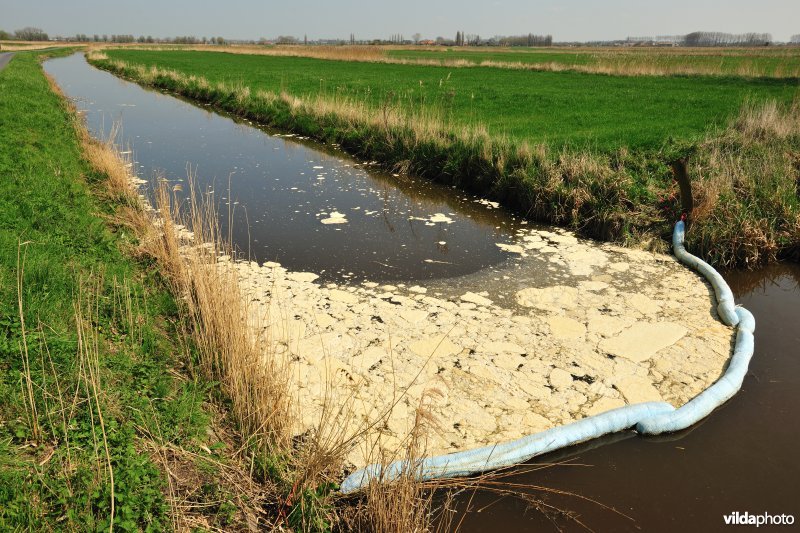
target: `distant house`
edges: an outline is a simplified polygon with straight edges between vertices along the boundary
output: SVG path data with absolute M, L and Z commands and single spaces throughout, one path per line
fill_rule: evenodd
M 420 45 L 429 46 L 435 45 L 437 43 L 433 40 L 428 39 L 426 40 L 421 40 L 417 43 Z

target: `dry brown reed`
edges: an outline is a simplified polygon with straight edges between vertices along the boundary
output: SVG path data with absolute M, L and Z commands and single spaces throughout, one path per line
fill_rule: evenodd
M 212 203 L 200 201 L 190 178 L 189 200 L 184 212 L 168 188 L 162 184 L 156 191 L 156 207 L 162 226 L 158 237 L 148 243 L 149 251 L 165 268 L 177 294 L 183 300 L 193 339 L 199 351 L 199 367 L 208 378 L 219 380 L 226 396 L 231 399 L 234 416 L 241 426 L 241 430 L 259 450 L 272 457 L 286 454 L 291 445 L 292 431 L 290 381 L 287 368 L 270 354 L 270 346 L 253 331 L 251 313 L 247 306 L 231 256 L 231 250 L 223 244 Z M 182 235 L 190 245 L 180 243 Z
M 0 44 L 0 52 L 11 51 L 31 51 L 55 48 L 76 47 L 85 47 L 86 43 L 60 42 L 22 41 L 2 41 Z
M 96 316 L 98 312 L 97 308 L 102 289 L 102 282 L 100 276 L 89 281 L 88 289 L 82 287 L 78 294 L 73 306 L 78 342 L 77 357 L 79 364 L 79 374 L 82 379 L 85 393 L 90 403 L 90 418 L 95 444 L 95 455 L 99 456 L 100 443 L 97 438 L 97 430 L 99 426 L 103 453 L 108 472 L 110 492 L 109 532 L 113 532 L 115 515 L 115 489 L 114 472 L 108 440 L 104 414 L 105 402 L 101 403 L 100 348 L 100 343 L 98 331 L 93 325 L 99 322 Z
M 739 114 L 731 126 L 742 133 L 744 137 L 756 140 L 761 140 L 769 138 L 785 139 L 794 135 L 800 135 L 800 100 L 797 99 L 788 106 L 780 104 L 774 100 L 758 103 L 750 102 L 744 105 Z
M 73 314 L 77 336 L 76 364 L 78 369 L 76 385 L 70 402 L 69 391 L 62 389 L 60 379 L 50 354 L 43 325 L 40 323 L 34 334 L 38 338 L 41 374 L 34 378 L 31 371 L 23 302 L 23 289 L 25 274 L 25 253 L 21 250 L 29 243 L 19 243 L 17 259 L 17 298 L 22 340 L 20 350 L 23 362 L 23 396 L 30 429 L 34 442 L 48 450 L 43 457 L 37 460 L 36 471 L 40 483 L 44 483 L 43 466 L 50 461 L 58 447 L 64 446 L 66 459 L 62 464 L 64 478 L 69 479 L 74 469 L 71 456 L 70 433 L 81 430 L 66 421 L 72 420 L 79 406 L 86 405 L 90 416 L 90 425 L 94 451 L 95 481 L 98 486 L 107 482 L 109 487 L 109 532 L 114 528 L 116 499 L 114 470 L 104 414 L 109 408 L 101 376 L 100 361 L 101 343 L 96 324 L 103 283 L 102 276 L 98 275 L 79 281 L 79 287 L 73 303 Z M 39 423 L 39 417 L 47 418 L 49 428 L 60 428 L 61 435 L 46 435 Z M 37 405 L 34 393 L 41 398 L 41 412 Z M 66 483 L 67 490 L 72 497 L 71 486 Z M 60 424 L 53 423 L 54 419 L 59 420 Z M 68 521 L 67 526 L 75 526 Z
M 445 486 L 445 483 L 429 483 L 427 487 L 416 478 L 421 459 L 426 455 L 426 445 L 427 435 L 436 428 L 437 422 L 430 414 L 430 402 L 437 393 L 433 390 L 426 390 L 423 394 L 414 413 L 414 422 L 411 430 L 404 441 L 404 446 L 390 457 L 383 452 L 375 463 L 387 465 L 396 460 L 402 461 L 404 465 L 399 476 L 389 481 L 382 476 L 367 485 L 365 503 L 361 508 L 357 507 L 352 517 L 358 529 L 383 532 L 396 531 L 440 531 L 451 530 L 448 520 L 441 521 L 433 528 L 435 508 L 434 497 L 437 489 Z

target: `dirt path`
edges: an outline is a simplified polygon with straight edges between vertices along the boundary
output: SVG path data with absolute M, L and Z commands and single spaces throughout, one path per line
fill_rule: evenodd
M 6 66 L 13 56 L 15 54 L 11 53 L 0 53 L 0 72 Z

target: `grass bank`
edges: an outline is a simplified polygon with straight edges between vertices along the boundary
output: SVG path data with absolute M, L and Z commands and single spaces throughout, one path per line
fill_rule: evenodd
M 282 493 L 265 475 L 253 475 L 246 430 L 224 389 L 209 379 L 203 367 L 207 346 L 175 292 L 174 277 L 158 259 L 154 221 L 130 187 L 125 163 L 108 145 L 91 140 L 71 107 L 49 85 L 34 53 L 18 53 L 0 76 L 0 228 L 0 530 L 246 530 L 285 522 L 295 507 L 287 504 L 282 520 L 273 509 Z M 303 513 L 297 511 L 293 519 L 303 527 Z
M 339 78 L 355 79 L 368 68 L 384 73 L 378 89 L 402 77 L 403 85 L 423 74 L 444 81 L 446 73 L 430 67 L 385 66 L 293 58 L 273 58 L 178 52 L 150 52 L 126 50 L 88 56 L 93 64 L 146 85 L 170 91 L 267 125 L 339 144 L 357 156 L 379 161 L 389 167 L 489 195 L 522 214 L 541 221 L 572 227 L 585 236 L 663 249 L 680 210 L 677 187 L 666 163 L 688 155 L 696 201 L 689 247 L 721 267 L 753 265 L 796 254 L 800 243 L 800 207 L 797 156 L 800 145 L 800 105 L 790 99 L 797 89 L 786 82 L 758 80 L 777 91 L 744 92 L 726 102 L 732 115 L 717 126 L 705 125 L 685 138 L 666 140 L 677 108 L 698 116 L 705 108 L 694 99 L 684 106 L 675 103 L 646 117 L 650 127 L 665 121 L 658 146 L 629 149 L 624 142 L 606 150 L 524 140 L 496 134 L 478 121 L 466 125 L 453 120 L 446 108 L 435 103 L 412 105 L 393 99 L 381 103 L 346 92 L 314 90 L 306 75 L 293 79 L 298 69 L 320 75 L 319 67 L 337 70 Z M 640 112 L 625 95 L 649 93 L 641 78 L 624 78 L 630 86 L 622 94 L 628 114 Z M 742 80 L 725 79 L 721 85 L 718 79 L 706 87 L 712 103 L 724 97 L 726 83 L 739 86 Z M 591 85 L 614 77 L 566 73 L 539 73 L 550 80 L 550 76 L 579 77 Z M 703 101 L 702 80 L 674 78 Z M 614 109 L 597 96 L 598 113 L 619 122 Z M 558 118 L 559 106 L 546 110 Z M 509 85 L 496 84 L 505 87 L 520 87 L 520 79 Z
M 73 111 L 52 91 L 33 53 L 18 53 L 0 76 L 0 283 L 0 530 L 138 530 L 157 531 L 194 527 L 215 528 L 246 524 L 258 503 L 224 480 L 241 474 L 227 439 L 214 432 L 221 414 L 209 405 L 211 385 L 188 372 L 188 346 L 179 326 L 177 304 L 151 260 L 132 254 L 138 242 L 119 216 L 127 204 L 106 189 L 107 176 L 88 161 Z

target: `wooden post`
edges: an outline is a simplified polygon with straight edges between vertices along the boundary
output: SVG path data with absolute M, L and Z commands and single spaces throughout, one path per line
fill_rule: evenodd
M 693 199 L 690 179 L 688 173 L 687 167 L 688 157 L 684 157 L 676 160 L 670 163 L 674 178 L 678 182 L 680 190 L 682 213 L 686 215 L 686 220 L 687 226 L 693 210 Z

